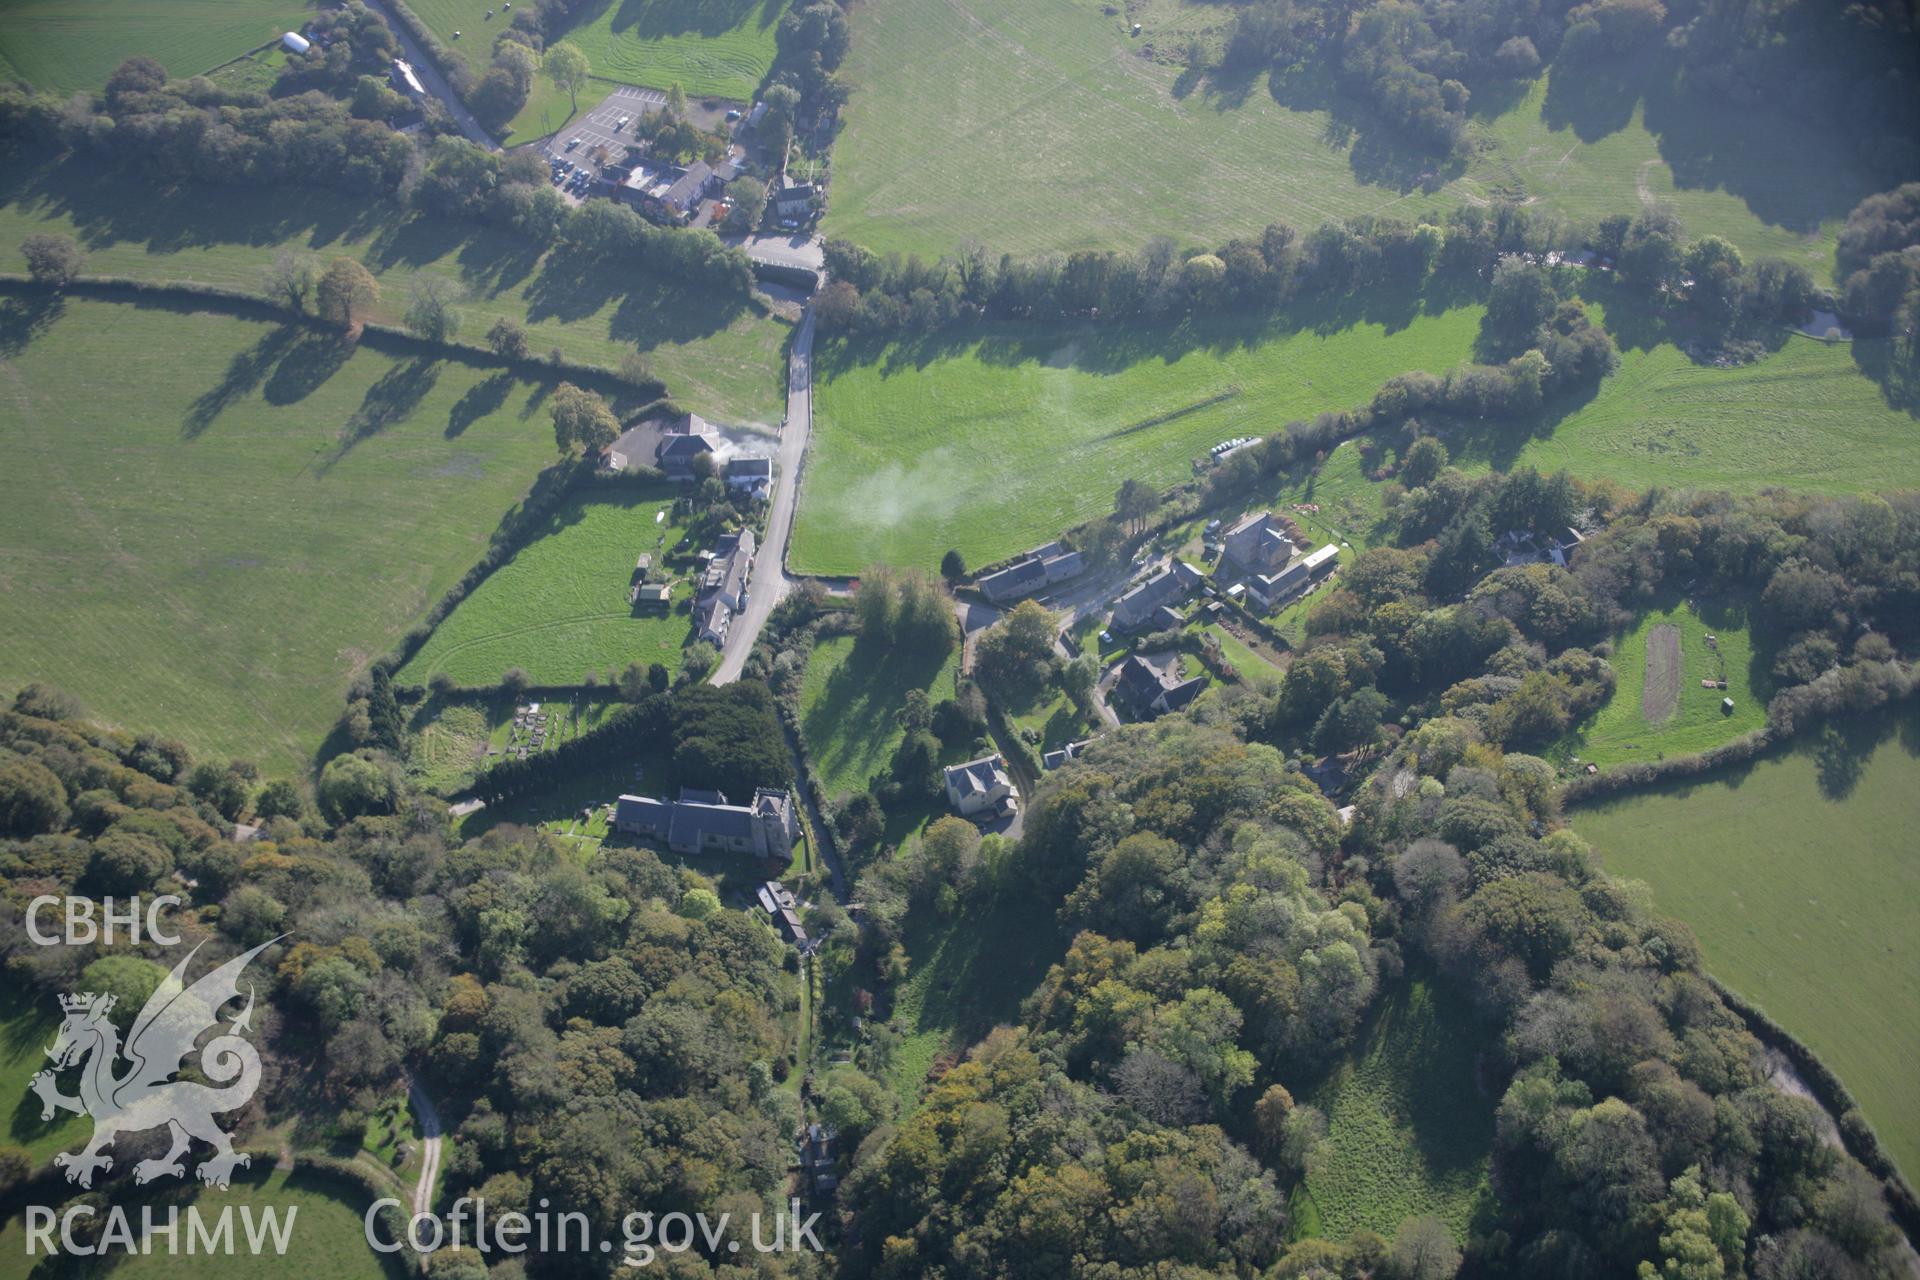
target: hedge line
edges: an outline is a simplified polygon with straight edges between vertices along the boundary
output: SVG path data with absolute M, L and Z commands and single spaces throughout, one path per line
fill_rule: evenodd
M 1818 1102 L 1834 1117 L 1844 1149 L 1881 1180 L 1895 1216 L 1910 1239 L 1920 1239 L 1920 1198 L 1886 1151 L 1878 1135 L 1843 1082 L 1810 1047 L 1751 1002 L 1708 973 L 1707 980 L 1722 1000 L 1741 1017 L 1758 1040 L 1782 1053 L 1805 1080 Z
M 472 87 L 473 76 L 466 63 L 432 32 L 404 0 L 384 0 L 389 9 L 407 29 L 409 34 L 434 61 L 440 73 L 452 90 L 464 103 Z
M 291 323 L 316 332 L 339 334 L 339 330 L 311 315 L 244 290 L 208 284 L 155 282 L 114 276 L 86 275 L 59 289 L 18 273 L 0 273 L 0 292 L 44 296 L 73 295 L 111 300 L 186 305 L 215 302 L 233 314 L 272 322 Z M 361 344 L 386 353 L 421 355 L 457 360 L 472 367 L 500 368 L 531 381 L 548 381 L 558 374 L 580 384 L 621 394 L 637 393 L 652 397 L 648 406 L 669 404 L 666 385 L 655 378 L 632 382 L 608 367 L 563 359 L 537 358 L 514 360 L 501 357 L 483 343 L 424 339 L 399 326 L 368 322 L 362 326 Z

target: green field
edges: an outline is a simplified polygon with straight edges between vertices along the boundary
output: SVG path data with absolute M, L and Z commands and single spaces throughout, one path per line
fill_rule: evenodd
M 1468 354 L 1480 319 L 1478 306 L 1378 320 L 1368 319 L 1324 331 L 1309 324 L 1263 327 L 1236 320 L 1190 320 L 1174 326 L 1011 325 L 921 345 L 910 340 L 878 350 L 824 344 L 816 356 L 815 431 L 795 529 L 791 562 L 806 573 L 855 573 L 876 561 L 933 569 L 947 549 L 957 546 L 971 565 L 998 560 L 1109 510 L 1119 484 L 1130 476 L 1166 486 L 1191 475 L 1191 461 L 1223 438 L 1271 433 L 1291 419 L 1366 402 L 1386 378 L 1410 368 L 1446 369 Z
M 790 325 L 743 300 L 722 299 L 636 265 L 574 261 L 495 228 L 407 213 L 395 204 L 317 188 L 193 187 L 165 191 L 90 177 L 69 164 L 15 163 L 0 170 L 0 269 L 19 271 L 18 243 L 30 233 L 70 234 L 88 251 L 87 272 L 152 281 L 198 283 L 255 291 L 282 248 L 309 254 L 321 262 L 341 255 L 361 260 L 379 279 L 383 295 L 371 318 L 400 323 L 416 276 L 437 277 L 464 290 L 465 337 L 478 341 L 497 317 L 526 324 L 536 352 L 558 349 L 569 359 L 614 367 L 632 349 L 641 351 L 677 401 L 720 421 L 777 423 L 784 408 L 784 352 Z
M 862 652 L 857 662 L 853 636 L 825 637 L 814 646 L 806 669 L 801 696 L 801 722 L 811 762 L 829 796 L 865 790 L 872 774 L 885 769 L 905 733 L 894 719 L 910 690 L 922 689 L 934 703 L 952 697 L 960 653 L 957 646 L 942 662 L 894 649 L 875 662 Z
M 1595 398 L 1570 412 L 1518 429 L 1504 426 L 1486 436 L 1446 437 L 1460 461 L 1488 461 L 1501 468 L 1528 463 L 1546 472 L 1562 468 L 1583 479 L 1610 478 L 1633 488 L 1719 488 L 1747 492 L 1785 483 L 1801 491 L 1844 492 L 1912 487 L 1920 483 L 1920 419 L 1893 406 L 1858 361 L 1873 358 L 1872 344 L 1829 344 L 1797 335 L 1755 363 L 1727 368 L 1696 364 L 1672 345 L 1631 348 Z
M 664 556 L 694 550 L 680 546 L 685 525 L 669 513 L 680 494 L 664 482 L 645 489 L 571 495 L 540 532 L 490 575 L 444 620 L 396 677 L 401 683 L 423 683 L 442 673 L 464 686 L 494 685 L 508 668 L 522 667 L 536 685 L 577 685 L 589 674 L 616 673 L 631 662 L 660 663 L 677 672 L 684 644 L 691 638 L 692 569 L 664 566 Z M 628 603 L 627 593 L 638 555 L 651 554 L 656 567 L 676 575 L 672 610 L 641 609 Z
M 714 96 L 743 101 L 751 99 L 775 58 L 775 30 L 786 0 L 607 0 L 583 7 L 582 20 L 558 37 L 577 44 L 587 56 L 594 75 L 613 81 L 663 89 L 677 82 L 692 96 Z M 491 59 L 493 37 L 508 16 L 500 12 L 498 0 L 411 0 L 419 17 L 478 73 Z
M 154 57 L 174 77 L 183 78 L 203 73 L 303 25 L 314 6 L 301 0 L 0 0 L 0 79 L 22 79 L 37 88 L 63 94 L 101 87 L 120 62 L 136 54 Z
M 611 81 L 593 78 L 573 96 L 544 76 L 538 76 L 526 103 L 510 123 L 508 135 L 502 139 L 504 145 L 511 147 L 546 137 L 556 132 L 574 117 L 576 100 L 579 115 L 584 115 L 600 104 L 617 86 Z
M 406 1274 L 396 1263 L 386 1263 L 365 1243 L 361 1207 L 348 1184 L 294 1170 L 280 1171 L 256 1155 L 252 1167 L 239 1170 L 228 1191 L 204 1191 L 193 1198 L 210 1230 L 224 1208 L 233 1208 L 234 1253 L 187 1254 L 185 1242 L 186 1220 L 181 1221 L 180 1253 L 169 1254 L 165 1238 L 156 1240 L 154 1253 L 117 1262 L 109 1272 L 118 1280 L 250 1280 L 264 1273 L 300 1275 L 304 1280 L 397 1280 Z M 245 1249 L 247 1211 L 257 1214 L 272 1210 L 284 1224 L 293 1215 L 286 1253 L 255 1256 Z M 0 1280 L 21 1280 L 37 1271 L 30 1267 L 22 1218 L 12 1215 L 0 1230 Z M 137 1202 L 128 1209 L 136 1236 L 141 1222 Z M 75 1274 L 103 1274 L 83 1269 Z
M 554 453 L 538 390 L 484 369 L 362 350 L 348 358 L 334 338 L 220 315 L 103 302 L 0 299 L 0 454 L 8 460 L 8 501 L 0 506 L 0 576 L 9 604 L 0 614 L 0 688 L 42 678 L 73 691 L 99 719 L 179 737 L 199 755 L 247 755 L 271 775 L 304 767 L 339 715 L 348 680 L 389 647 L 481 554 L 495 528 Z
M 0 998 L 0 1116 L 5 1118 L 6 1132 L 0 1143 L 24 1148 L 37 1166 L 45 1163 L 56 1151 L 77 1149 L 91 1130 L 87 1118 L 60 1111 L 52 1122 L 41 1121 L 42 1103 L 29 1089 L 30 1077 L 50 1064 L 43 1051 L 52 1043 L 60 1022 L 60 1011 L 53 994 L 28 993 L 16 987 Z
M 1920 934 L 1912 928 L 1911 907 L 1920 897 L 1920 850 L 1912 836 L 1920 821 L 1920 719 L 1910 705 L 1904 711 L 1850 724 L 1840 742 L 1824 749 L 1814 739 L 1701 783 L 1663 787 L 1575 810 L 1572 825 L 1604 855 L 1609 872 L 1648 881 L 1660 909 L 1687 922 L 1699 937 L 1709 970 L 1758 1005 L 1818 1053 L 1853 1092 L 1893 1156 L 1911 1179 L 1920 1168 L 1920 1030 Z
M 1630 631 L 1617 638 L 1611 662 L 1618 680 L 1609 700 L 1553 749 L 1554 756 L 1570 755 L 1601 766 L 1702 752 L 1764 726 L 1768 689 L 1763 672 L 1756 671 L 1744 606 L 1703 602 L 1700 611 L 1683 603 L 1645 613 Z M 1661 685 L 1660 674 L 1672 672 L 1666 660 L 1677 649 L 1649 638 L 1663 635 L 1677 646 L 1680 668 Z M 1702 688 L 1701 679 L 1727 679 L 1726 690 Z M 1734 712 L 1725 714 L 1720 705 L 1725 697 L 1734 698 Z M 1658 685 L 1649 702 L 1648 679 Z
M 1179 65 L 1186 34 L 1223 25 L 1231 10 L 1151 0 L 1116 7 L 1099 0 L 900 0 L 857 7 L 846 73 L 854 87 L 836 157 L 828 230 L 876 249 L 939 256 L 971 237 L 1019 255 L 1094 246 L 1132 248 L 1159 234 L 1189 245 L 1248 234 L 1277 219 L 1304 229 L 1370 212 L 1429 219 L 1456 205 L 1500 198 L 1532 201 L 1579 219 L 1637 210 L 1645 198 L 1671 200 L 1694 235 L 1721 233 L 1748 253 L 1789 256 L 1826 276 L 1839 220 L 1865 195 L 1897 184 L 1901 175 L 1865 172 L 1852 143 L 1802 124 L 1786 110 L 1692 99 L 1675 90 L 1659 58 L 1628 84 L 1582 67 L 1505 101 L 1486 93 L 1471 124 L 1478 148 L 1462 174 L 1433 174 L 1431 195 L 1421 184 L 1432 163 L 1327 87 L 1317 66 L 1284 81 L 1199 82 Z M 930 122 L 937 137 L 901 122 Z
M 1415 981 L 1386 995 L 1349 1058 L 1309 1100 L 1329 1118 L 1328 1138 L 1320 1157 L 1310 1163 L 1304 1190 L 1322 1235 L 1341 1240 L 1362 1227 L 1388 1235 L 1408 1216 L 1431 1215 L 1446 1223 L 1460 1241 L 1486 1187 L 1495 1101 L 1477 1088 L 1476 1059 L 1484 1046 L 1469 1002 L 1430 982 Z

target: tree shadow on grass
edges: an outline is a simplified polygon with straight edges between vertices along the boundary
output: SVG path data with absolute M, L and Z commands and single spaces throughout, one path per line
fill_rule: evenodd
M 499 410 L 503 406 L 515 383 L 513 376 L 505 371 L 500 371 L 472 386 L 453 407 L 444 435 L 450 439 L 459 436 L 476 421 Z
M 314 392 L 345 365 L 352 358 L 353 348 L 337 334 L 309 330 L 302 334 L 299 341 L 286 350 L 263 389 L 263 397 L 270 405 L 283 406 L 298 403 Z
M 292 326 L 280 326 L 270 330 L 250 347 L 232 357 L 220 382 L 197 398 L 189 408 L 182 429 L 184 438 L 192 439 L 204 432 L 227 409 L 257 390 L 295 343 L 299 330 Z
M 436 384 L 443 366 L 441 360 L 417 357 L 402 364 L 397 364 L 375 381 L 365 394 L 361 405 L 343 428 L 337 447 L 320 466 L 320 474 L 326 474 L 358 445 L 410 417 Z
M 803 722 L 808 746 L 822 775 L 830 778 L 858 766 L 864 774 L 847 782 L 855 790 L 865 787 L 868 773 L 887 767 L 885 754 L 866 761 L 861 758 L 866 748 L 891 737 L 897 729 L 895 718 L 910 690 L 927 688 L 945 664 L 947 657 L 922 651 L 883 650 L 856 640 L 851 655 L 831 673 L 820 697 L 806 713 Z M 937 703 L 951 691 L 936 690 L 928 696 Z
M 56 294 L 36 292 L 7 297 L 0 301 L 0 358 L 12 358 L 21 354 L 35 341 L 46 334 L 65 313 L 65 299 Z
M 1850 344 L 1853 361 L 1861 373 L 1876 384 L 1889 407 L 1913 416 L 1920 416 L 1920 343 L 1903 343 L 1887 338 L 1858 338 Z

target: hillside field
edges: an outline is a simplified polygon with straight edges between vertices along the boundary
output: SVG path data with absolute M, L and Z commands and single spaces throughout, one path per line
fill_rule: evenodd
M 252 757 L 269 776 L 304 768 L 339 715 L 347 682 L 393 643 L 482 553 L 493 531 L 554 453 L 538 390 L 488 370 L 361 349 L 349 357 L 334 337 L 212 314 L 91 301 L 0 300 L 0 454 L 9 460 L 9 500 L 0 506 L 0 689 L 42 678 L 71 691 L 101 720 L 178 737 L 199 755 Z
M 1495 1099 L 1479 1092 L 1475 1061 L 1483 1046 L 1469 1003 L 1435 984 L 1416 980 L 1385 996 L 1348 1058 L 1309 1099 L 1329 1119 L 1327 1142 L 1318 1159 L 1310 1161 L 1304 1190 L 1320 1235 L 1341 1240 L 1363 1226 L 1389 1236 L 1406 1216 L 1437 1216 L 1460 1242 L 1486 1184 Z
M 465 338 L 478 340 L 500 316 L 526 325 L 535 352 L 557 349 L 569 359 L 616 368 L 624 354 L 637 348 L 677 400 L 711 418 L 730 423 L 778 423 L 784 404 L 783 360 L 789 324 L 744 300 L 721 299 L 635 264 L 580 263 L 499 229 L 411 213 L 395 204 L 317 188 L 189 187 L 169 192 L 85 175 L 75 163 L 14 163 L 0 170 L 0 270 L 20 270 L 19 242 L 36 231 L 70 235 L 88 252 L 86 272 L 170 283 L 201 283 L 258 292 L 276 256 L 285 248 L 310 255 L 320 264 L 342 255 L 360 260 L 378 278 L 382 295 L 370 318 L 400 324 L 416 277 L 435 277 L 461 286 Z
M 128 57 L 145 54 L 159 61 L 173 78 L 199 75 L 302 26 L 314 6 L 304 0 L 0 0 L 0 78 L 23 80 L 37 88 L 62 95 L 102 87 L 113 70 Z
M 583 20 L 558 37 L 578 45 L 587 56 L 594 75 L 611 81 L 661 89 L 678 82 L 691 97 L 716 96 L 744 102 L 752 98 L 775 57 L 775 30 L 787 0 L 623 0 L 583 6 Z M 501 11 L 498 0 L 412 0 L 412 6 L 424 23 L 478 73 L 489 65 L 494 37 L 512 16 Z
M 37 1167 L 58 1151 L 76 1149 L 91 1132 L 88 1118 L 58 1111 L 52 1121 L 41 1121 L 41 1100 L 28 1088 L 33 1074 L 49 1065 L 43 1051 L 53 1043 L 62 1016 L 53 995 L 29 994 L 16 986 L 0 998 L 0 1118 L 6 1125 L 0 1143 L 24 1149 Z
M 577 685 L 589 674 L 616 672 L 632 662 L 661 663 L 676 672 L 691 631 L 690 610 L 693 586 L 686 569 L 665 567 L 662 558 L 676 551 L 686 530 L 669 512 L 679 495 L 664 482 L 648 488 L 571 494 L 542 529 L 459 603 L 396 676 L 399 682 L 423 684 L 443 673 L 462 686 L 494 685 L 510 667 L 524 668 L 535 685 Z M 643 610 L 628 603 L 627 594 L 637 557 L 644 553 L 675 578 L 671 611 Z
M 1609 872 L 1647 881 L 1658 908 L 1688 923 L 1702 943 L 1707 968 L 1807 1043 L 1844 1081 L 1909 1179 L 1920 1169 L 1920 1081 L 1912 1066 L 1920 1057 L 1920 937 L 1911 926 L 1911 906 L 1920 896 L 1920 851 L 1912 837 L 1920 822 L 1920 716 L 1910 703 L 1904 710 L 1845 725 L 1839 742 L 1823 749 L 1816 738 L 1700 783 L 1664 787 L 1576 809 L 1571 823 L 1603 855 Z
M 1769 689 L 1765 673 L 1755 667 L 1744 606 L 1703 603 L 1699 609 L 1680 602 L 1644 613 L 1629 632 L 1617 638 L 1611 662 L 1618 680 L 1609 699 L 1552 750 L 1555 756 L 1569 755 L 1603 766 L 1705 751 L 1764 726 Z M 1725 690 L 1702 688 L 1700 680 L 1724 678 L 1729 685 Z M 1733 713 L 1724 713 L 1720 701 L 1729 696 L 1735 701 Z
M 1191 475 L 1191 461 L 1223 438 L 1272 432 L 1291 419 L 1362 403 L 1391 375 L 1410 368 L 1447 368 L 1468 355 L 1481 309 L 1462 307 L 1383 322 L 1367 320 L 1332 329 L 1249 325 L 1245 320 L 1188 320 L 1172 326 L 1008 325 L 973 334 L 888 345 L 880 351 L 825 345 L 816 353 L 815 430 L 790 556 L 797 571 L 842 575 L 879 561 L 933 569 L 947 549 L 957 546 L 971 565 L 990 562 L 1052 538 L 1066 527 L 1109 511 L 1120 482 L 1132 477 L 1167 486 Z
M 1837 225 L 1863 196 L 1896 184 L 1903 175 L 1867 172 L 1851 142 L 1802 123 L 1781 107 L 1743 107 L 1682 92 L 1662 58 L 1623 81 L 1589 67 L 1561 70 L 1506 95 L 1482 92 L 1469 122 L 1478 149 L 1462 170 L 1440 171 L 1373 118 L 1369 107 L 1342 98 L 1312 62 L 1290 76 L 1232 80 L 1186 72 L 1181 51 L 1192 33 L 1219 43 L 1232 10 L 1147 0 L 1118 7 L 1092 0 L 901 0 L 857 7 L 845 74 L 854 86 L 836 156 L 828 230 L 876 249 L 938 256 L 970 238 L 1019 255 L 1089 247 L 1136 248 L 1155 235 L 1210 245 L 1279 220 L 1303 229 L 1368 213 L 1429 220 L 1460 204 L 1530 200 L 1577 219 L 1636 211 L 1644 201 L 1669 200 L 1694 236 L 1721 233 L 1747 253 L 1792 257 L 1824 279 L 1830 272 Z

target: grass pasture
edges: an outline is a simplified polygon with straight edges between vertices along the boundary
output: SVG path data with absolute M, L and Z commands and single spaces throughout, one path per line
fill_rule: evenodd
M 9 271 L 21 268 L 16 247 L 29 233 L 46 232 L 73 236 L 88 252 L 87 272 L 157 282 L 207 284 L 255 292 L 283 248 L 310 255 L 321 263 L 336 257 L 355 257 L 377 276 L 382 295 L 370 318 L 400 324 L 417 278 L 435 277 L 463 291 L 464 337 L 478 339 L 501 316 L 526 325 L 535 352 L 557 349 L 570 359 L 616 368 L 625 353 L 638 349 L 677 400 L 713 419 L 733 423 L 778 423 L 784 404 L 784 352 L 790 325 L 745 301 L 718 298 L 642 267 L 576 262 L 498 229 L 409 213 L 396 204 L 316 188 L 190 187 L 170 192 L 101 178 L 75 163 L 14 163 L 0 170 L 0 257 Z
M 1646 881 L 1659 908 L 1689 924 L 1702 944 L 1708 969 L 1808 1044 L 1843 1080 L 1908 1178 L 1920 1170 L 1920 1081 L 1912 1067 L 1920 1055 L 1920 937 L 1911 926 L 1911 905 L 1920 895 L 1920 857 L 1912 835 L 1920 823 L 1920 714 L 1909 703 L 1903 709 L 1846 724 L 1837 742 L 1822 745 L 1817 737 L 1702 781 L 1637 792 L 1573 811 L 1572 826 L 1600 851 L 1611 874 Z
M 491 534 L 553 454 L 538 389 L 481 368 L 341 348 L 333 338 L 226 316 L 95 301 L 0 298 L 0 455 L 8 460 L 9 500 L 0 506 L 0 574 L 9 606 L 0 612 L 0 689 L 43 678 L 72 691 L 101 720 L 179 737 L 198 755 L 251 757 L 271 776 L 303 768 L 338 717 L 344 688 L 480 556 Z
M 881 562 L 932 569 L 952 546 L 974 565 L 1005 557 L 1110 509 L 1115 491 L 1129 476 L 1166 486 L 1191 475 L 1191 461 L 1222 438 L 1266 434 L 1294 418 L 1365 402 L 1385 379 L 1408 368 L 1447 368 L 1466 356 L 1479 326 L 1479 307 L 1260 329 L 1238 321 L 1191 320 L 1172 326 L 1015 325 L 881 348 L 826 345 L 816 354 L 815 433 L 796 520 L 792 562 L 802 572 L 844 574 Z
M 1619 322 L 1627 326 L 1620 368 L 1591 400 L 1572 408 L 1554 407 L 1543 420 L 1484 433 L 1466 427 L 1446 438 L 1461 464 L 1488 463 L 1502 469 L 1527 463 L 1546 473 L 1563 468 L 1584 479 L 1609 478 L 1633 488 L 1713 488 L 1749 492 L 1788 481 L 1797 490 L 1832 493 L 1912 487 L 1920 483 L 1920 419 L 1891 403 L 1871 374 L 1881 343 L 1829 344 L 1798 335 L 1754 363 L 1728 368 L 1696 364 L 1675 346 L 1641 341 L 1622 311 Z
M 1618 681 L 1610 699 L 1554 748 L 1554 755 L 1570 755 L 1602 766 L 1702 752 L 1764 726 L 1768 689 L 1766 676 L 1755 664 L 1744 607 L 1703 602 L 1698 606 L 1678 602 L 1644 614 L 1630 631 L 1617 639 L 1611 660 Z M 1702 688 L 1700 679 L 1727 679 L 1726 690 Z M 1720 701 L 1732 697 L 1735 711 L 1724 715 Z M 1654 676 L 1667 674 L 1664 687 L 1656 691 Z
M 631 662 L 660 663 L 677 672 L 683 647 L 691 638 L 692 569 L 665 567 L 676 574 L 671 610 L 644 610 L 628 603 L 627 593 L 638 555 L 650 554 L 657 568 L 680 547 L 685 525 L 670 513 L 680 494 L 664 482 L 655 486 L 570 494 L 545 527 L 460 602 L 396 676 L 401 683 L 424 683 L 443 673 L 464 687 L 496 684 L 505 670 L 521 666 L 536 685 L 578 685 L 589 674 L 616 672 Z
M 490 751 L 504 751 L 515 743 L 513 723 L 517 699 L 510 695 L 498 694 L 478 699 L 429 697 L 414 710 L 407 727 L 410 735 L 407 763 L 410 776 L 421 786 L 443 795 L 453 795 L 468 785 Z M 563 700 L 539 699 L 543 710 L 550 716 L 542 749 L 551 749 L 598 726 L 617 703 L 577 693 Z
M 575 42 L 587 56 L 594 75 L 611 81 L 661 89 L 678 82 L 691 97 L 713 96 L 742 101 L 750 99 L 771 66 L 775 53 L 775 30 L 786 0 L 608 0 L 582 9 L 582 20 L 557 38 Z M 493 38 L 511 16 L 502 12 L 497 0 L 413 0 L 413 7 L 423 21 L 479 74 L 490 61 Z
M 305 0 L 3 0 L 0 4 L 0 78 L 19 78 L 37 88 L 63 95 L 102 87 L 113 70 L 129 56 L 148 55 L 160 62 L 175 79 L 204 73 L 302 26 L 315 6 Z
M 164 1238 L 155 1242 L 152 1253 L 119 1260 L 109 1271 L 118 1280 L 253 1280 L 264 1273 L 298 1275 L 305 1280 L 401 1280 L 408 1274 L 398 1262 L 376 1255 L 366 1242 L 362 1222 L 364 1207 L 346 1183 L 293 1169 L 285 1172 L 256 1156 L 252 1167 L 238 1170 L 228 1191 L 202 1190 L 191 1198 L 211 1230 L 222 1212 L 231 1207 L 235 1247 L 231 1253 L 187 1253 L 184 1238 L 188 1222 L 182 1217 L 179 1253 L 169 1253 Z M 23 1219 L 10 1216 L 0 1231 L 0 1280 L 25 1280 L 26 1276 L 44 1274 L 27 1255 Z M 245 1248 L 247 1213 L 256 1217 L 272 1211 L 283 1224 L 291 1220 L 286 1254 L 274 1255 L 270 1242 L 258 1258 Z M 137 1203 L 128 1209 L 135 1234 L 140 1230 L 140 1209 Z M 165 1209 L 156 1207 L 156 1214 L 164 1223 Z
M 1386 995 L 1349 1057 L 1309 1099 L 1329 1118 L 1328 1139 L 1322 1156 L 1311 1164 L 1303 1188 L 1320 1235 L 1342 1240 L 1361 1227 L 1389 1236 L 1406 1216 L 1431 1215 L 1446 1223 L 1457 1241 L 1462 1241 L 1486 1183 L 1495 1101 L 1477 1089 L 1476 1058 L 1483 1044 L 1468 1002 L 1435 983 L 1416 980 Z
M 905 0 L 856 8 L 846 73 L 852 85 L 827 228 L 876 250 L 939 256 L 971 237 L 1016 254 L 1139 246 L 1155 235 L 1210 245 L 1282 220 L 1302 230 L 1372 212 L 1428 220 L 1457 205 L 1503 199 L 1531 202 L 1576 220 L 1637 211 L 1645 200 L 1672 202 L 1693 235 L 1722 234 L 1747 253 L 1799 260 L 1823 279 L 1830 269 L 1838 224 L 1862 197 L 1917 175 L 1874 171 L 1851 139 L 1806 122 L 1783 104 L 1740 105 L 1687 91 L 1668 57 L 1646 57 L 1629 70 L 1570 65 L 1513 92 L 1477 85 L 1470 125 L 1477 147 L 1465 166 L 1442 171 L 1375 118 L 1369 106 L 1343 97 L 1314 62 L 1285 77 L 1199 77 L 1183 69 L 1185 39 L 1201 33 L 1218 49 L 1231 9 L 1151 0 L 1116 7 L 1093 0 Z M 938 146 L 902 122 L 938 122 Z

